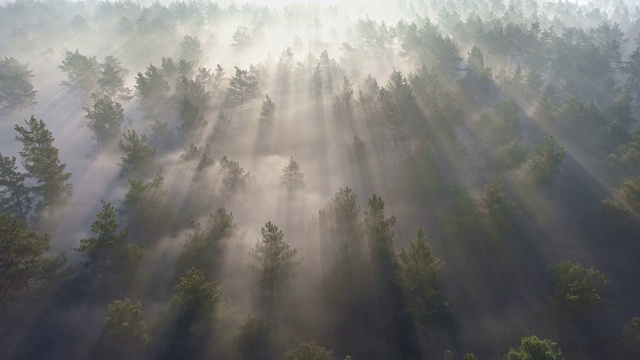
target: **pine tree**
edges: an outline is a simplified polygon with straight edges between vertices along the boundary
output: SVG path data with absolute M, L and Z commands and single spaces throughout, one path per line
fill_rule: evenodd
M 119 102 L 114 101 L 112 97 L 106 94 L 101 96 L 92 93 L 93 106 L 83 108 L 88 113 L 84 116 L 87 120 L 87 125 L 93 132 L 96 139 L 98 148 L 102 148 L 113 140 L 120 132 L 121 127 L 125 119 L 124 110 Z
M 124 79 L 127 75 L 129 71 L 121 66 L 121 62 L 111 55 L 106 57 L 101 65 L 100 77 L 98 78 L 97 82 L 100 86 L 103 93 L 110 98 L 113 102 L 122 101 L 128 101 L 134 96 L 131 95 L 131 89 L 125 86 Z
M 144 175 L 155 166 L 155 160 L 156 148 L 148 145 L 146 135 L 139 136 L 134 130 L 128 130 L 126 134 L 124 134 L 122 139 L 118 143 L 118 148 L 126 155 L 122 157 L 122 168 L 120 176 L 123 177 L 126 175 Z
M 36 91 L 34 91 L 31 81 L 33 77 L 33 73 L 29 68 L 27 63 L 23 64 L 14 58 L 5 56 L 5 58 L 0 60 L 0 113 L 16 108 L 32 106 L 36 103 L 35 99 Z
M 33 199 L 32 189 L 24 184 L 26 178 L 25 174 L 20 173 L 16 165 L 16 157 L 5 157 L 0 152 L 0 213 L 11 213 L 16 219 L 24 221 L 28 219 L 31 212 Z
M 104 294 L 107 295 L 110 289 L 109 278 L 112 274 L 125 272 L 133 267 L 142 256 L 142 250 L 139 246 L 126 243 L 127 230 L 119 230 L 122 224 L 116 217 L 117 211 L 109 202 L 102 201 L 102 210 L 97 216 L 98 220 L 92 223 L 91 230 L 95 236 L 80 240 L 80 246 L 74 249 L 81 253 L 87 259 L 86 264 L 90 269 L 94 276 L 101 277 Z
M 4 313 L 27 298 L 35 294 L 38 289 L 46 284 L 65 263 L 66 259 L 63 255 L 53 258 L 48 258 L 43 255 L 50 249 L 49 234 L 39 234 L 29 228 L 25 222 L 16 219 L 9 213 L 0 213 L 0 263 L 0 313 Z
M 240 118 L 242 121 L 244 109 L 244 104 L 255 97 L 259 92 L 259 87 L 257 78 L 247 70 L 243 70 L 235 66 L 235 75 L 230 81 L 229 87 L 227 91 L 227 103 L 231 106 L 240 106 L 240 112 L 241 110 Z
M 293 277 L 296 269 L 303 261 L 296 259 L 297 254 L 297 250 L 284 241 L 284 234 L 276 225 L 269 221 L 261 230 L 262 235 L 262 239 L 258 240 L 251 254 L 253 259 L 252 266 L 256 271 L 258 278 L 258 284 L 261 291 L 262 303 L 268 315 L 272 313 L 274 305 L 274 300 L 277 294 Z
M 304 173 L 300 171 L 300 166 L 295 160 L 291 156 L 287 166 L 281 170 L 284 172 L 281 176 L 282 183 L 285 187 L 289 193 L 293 192 L 299 189 L 304 186 Z
M 77 49 L 75 52 L 66 51 L 65 58 L 59 68 L 67 74 L 68 79 L 60 84 L 67 89 L 83 91 L 88 94 L 96 87 L 98 79 L 100 75 L 100 65 L 96 59 L 96 57 L 88 57 L 80 53 Z
M 29 120 L 25 122 L 29 129 L 16 124 L 15 129 L 21 134 L 15 138 L 23 144 L 23 149 L 20 153 L 23 160 L 23 165 L 28 172 L 27 177 L 34 179 L 39 183 L 33 189 L 40 199 L 35 209 L 38 214 L 47 211 L 51 216 L 54 207 L 66 205 L 71 198 L 73 186 L 69 181 L 71 173 L 65 172 L 66 164 L 60 162 L 58 155 L 59 151 L 53 144 L 54 139 L 52 134 L 47 128 L 43 121 L 32 116 Z

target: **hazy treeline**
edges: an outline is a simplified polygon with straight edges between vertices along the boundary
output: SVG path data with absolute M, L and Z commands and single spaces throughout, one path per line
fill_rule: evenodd
M 640 292 L 637 288 L 640 225 L 640 9 L 625 1 L 415 1 L 378 6 L 365 2 L 297 3 L 274 5 L 197 2 L 116 2 L 16 1 L 0 6 L 0 333 L 3 357 L 19 359 L 346 359 L 606 359 L 640 357 Z

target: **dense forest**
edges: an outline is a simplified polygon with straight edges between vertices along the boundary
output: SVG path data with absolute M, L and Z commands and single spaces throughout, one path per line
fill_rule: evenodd
M 504 359 L 509 360 L 640 359 L 640 164 L 640 6 L 633 0 L 450 0 L 226 2 L 198 1 L 6 0 L 0 8 L 0 359 L 215 359 L 248 360 Z

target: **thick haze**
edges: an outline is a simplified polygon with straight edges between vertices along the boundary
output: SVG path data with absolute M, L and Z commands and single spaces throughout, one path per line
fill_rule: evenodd
M 9 185 L 9 171 L 0 165 L 1 208 L 37 232 L 50 234 L 50 248 L 39 250 L 39 257 L 67 256 L 65 265 L 56 268 L 28 263 L 12 273 L 13 250 L 2 249 L 0 314 L 14 313 L 0 331 L 9 358 L 276 359 L 305 341 L 331 349 L 336 359 L 440 359 L 450 350 L 456 360 L 471 352 L 481 359 L 521 359 L 506 354 L 528 335 L 555 341 L 567 359 L 630 358 L 640 354 L 640 328 L 629 324 L 638 314 L 640 190 L 640 9 L 634 1 L 461 0 L 209 2 L 0 1 L 0 98 L 0 154 L 15 161 L 35 203 L 46 200 L 44 181 L 31 173 L 15 128 L 33 115 L 50 130 L 73 189 L 71 198 L 32 208 L 23 217 L 6 204 L 18 192 Z M 259 251 L 269 222 L 275 224 L 296 254 L 283 250 L 270 269 Z M 127 234 L 119 242 L 91 227 L 110 202 Z M 15 107 L 7 100 L 21 80 L 8 71 L 10 58 L 27 67 L 36 97 L 23 95 Z M 190 268 L 199 269 L 214 289 L 193 295 L 180 287 Z M 107 306 L 125 298 L 141 304 L 141 312 L 115 316 Z M 124 148 L 132 131 L 147 140 L 129 159 Z M 105 69 L 110 55 L 119 62 L 112 79 L 122 82 L 110 92 Z M 220 207 L 233 214 L 233 225 L 219 230 L 214 220 Z M 82 249 L 83 238 L 103 241 L 97 248 L 95 256 Z M 114 111 L 95 120 L 100 98 Z M 145 315 L 145 331 L 133 331 L 136 313 Z M 607 277 L 607 285 L 597 286 L 592 266 Z M 585 266 L 561 274 L 564 260 Z M 1 226 L 0 240 L 20 238 Z M 575 288 L 600 290 L 591 298 Z M 55 171 L 51 160 L 43 171 Z M 109 315 L 119 325 L 109 328 Z

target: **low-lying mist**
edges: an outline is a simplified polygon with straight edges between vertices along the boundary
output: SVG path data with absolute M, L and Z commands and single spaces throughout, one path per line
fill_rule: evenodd
M 462 1 L 412 0 L 378 4 L 362 1 L 286 1 L 276 2 L 118 2 L 14 1 L 0 5 L 0 305 L 2 358 L 13 359 L 434 359 L 537 359 L 536 348 L 549 359 L 635 358 L 640 355 L 636 286 L 639 222 L 640 11 L 627 1 Z

